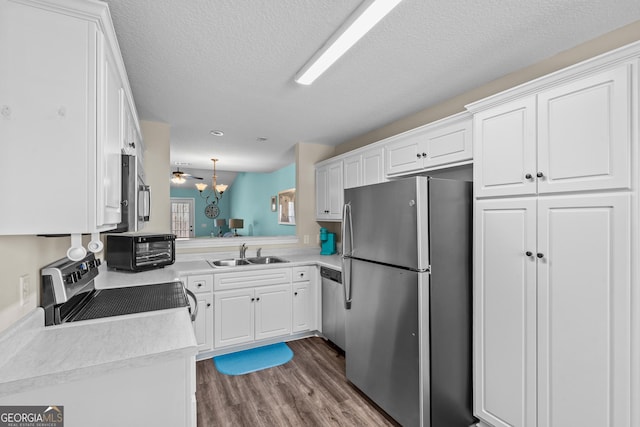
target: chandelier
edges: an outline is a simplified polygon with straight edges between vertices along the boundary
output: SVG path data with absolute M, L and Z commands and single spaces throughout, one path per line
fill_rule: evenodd
M 207 184 L 203 183 L 196 183 L 195 185 L 200 194 L 201 197 L 205 199 L 208 204 L 209 198 L 213 197 L 216 199 L 211 203 L 218 203 L 222 196 L 228 185 L 224 184 L 217 184 L 216 166 L 216 162 L 220 159 L 212 158 L 213 165 L 213 169 L 212 186 L 209 192 L 205 195 L 204 191 L 207 187 Z

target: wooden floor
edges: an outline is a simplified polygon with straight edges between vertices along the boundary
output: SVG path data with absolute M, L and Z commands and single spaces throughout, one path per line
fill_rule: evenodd
M 199 427 L 224 426 L 398 426 L 395 422 L 389 419 L 347 381 L 345 375 L 345 358 L 321 338 L 313 337 L 287 343 L 294 353 L 293 360 L 283 365 L 240 376 L 229 376 L 218 373 L 211 359 L 197 362 L 197 423 Z

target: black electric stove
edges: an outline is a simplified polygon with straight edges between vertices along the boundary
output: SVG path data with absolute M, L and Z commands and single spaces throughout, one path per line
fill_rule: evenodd
M 192 321 L 198 313 L 195 296 L 179 281 L 119 288 L 95 289 L 94 280 L 99 273 L 100 260 L 91 253 L 81 261 L 71 261 L 66 257 L 41 269 L 42 281 L 42 306 L 45 311 L 45 325 L 50 325 L 130 314 L 182 307 L 190 307 L 187 294 L 193 298 L 195 310 L 192 314 Z

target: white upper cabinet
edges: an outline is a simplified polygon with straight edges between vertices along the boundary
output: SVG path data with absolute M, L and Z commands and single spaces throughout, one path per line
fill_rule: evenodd
M 340 159 L 316 166 L 316 219 L 320 221 L 340 221 L 341 219 L 343 200 L 343 161 Z
M 631 65 L 625 64 L 616 68 L 543 92 L 538 95 L 538 166 L 536 172 L 543 176 L 538 181 L 538 193 L 545 193 L 582 190 L 623 189 L 630 189 L 630 163 L 631 137 L 630 116 L 632 111 L 631 98 Z
M 344 189 L 379 183 L 385 181 L 384 166 L 384 148 L 379 146 L 373 148 L 361 150 L 357 150 L 357 153 L 344 158 L 343 162 L 344 178 Z
M 8 176 L 29 177 L 28 189 L 9 180 L 0 181 L 0 193 L 9 208 L 3 211 L 0 234 L 58 234 L 89 233 L 112 230 L 120 221 L 121 161 L 121 108 L 123 96 L 131 95 L 106 4 L 99 2 L 79 2 L 63 0 L 15 1 L 0 0 L 0 75 L 0 141 L 2 148 L 0 168 Z
M 573 81 L 518 100 L 479 112 L 474 116 L 475 160 L 474 176 L 476 196 L 484 197 L 630 188 L 631 118 L 631 64 L 622 64 L 615 68 Z
M 121 204 L 121 155 L 122 145 L 121 120 L 122 116 L 121 111 L 124 96 L 114 59 L 108 48 L 103 45 L 104 41 L 102 35 L 98 32 L 99 50 L 101 54 L 98 62 L 99 68 L 98 79 L 99 83 L 98 98 L 98 122 L 99 128 L 97 136 L 97 150 L 98 156 L 96 175 L 99 182 L 96 188 L 97 206 L 97 226 L 104 226 L 120 223 Z
M 386 156 L 386 176 L 394 176 L 446 166 L 451 166 L 470 161 L 473 155 L 472 140 L 472 124 L 470 116 L 466 113 L 461 113 L 407 132 L 392 138 L 385 146 Z
M 513 194 L 527 195 L 536 193 L 535 181 L 536 155 L 535 97 L 528 97 L 521 100 L 514 101 L 479 113 L 474 116 L 474 140 L 476 141 L 474 151 L 474 190 L 476 196 L 495 196 Z

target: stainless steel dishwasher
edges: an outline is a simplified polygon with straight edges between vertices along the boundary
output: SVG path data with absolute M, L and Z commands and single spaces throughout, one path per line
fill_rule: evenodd
M 346 326 L 345 323 L 346 313 L 342 280 L 342 274 L 340 271 L 331 269 L 326 267 L 321 267 L 320 272 L 322 280 L 322 327 L 323 335 L 331 342 L 344 351 L 345 347 Z

